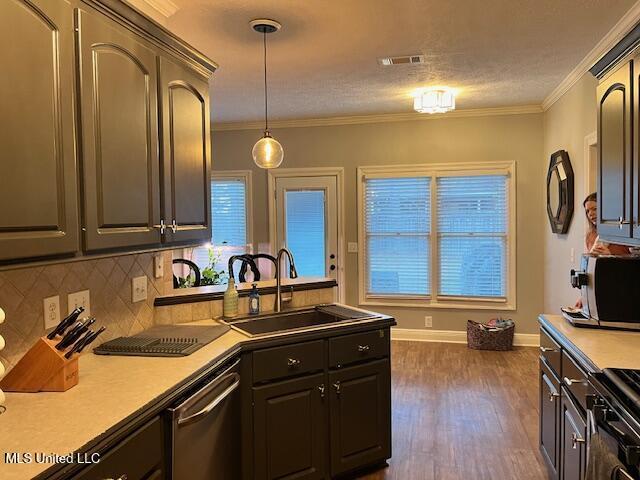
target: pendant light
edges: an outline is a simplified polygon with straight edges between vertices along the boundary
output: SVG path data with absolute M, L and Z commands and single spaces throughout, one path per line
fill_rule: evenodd
M 261 168 L 268 169 L 277 168 L 282 163 L 284 152 L 281 144 L 275 139 L 271 135 L 268 128 L 268 102 L 267 79 L 267 46 L 266 37 L 268 33 L 272 33 L 280 30 L 281 24 L 273 20 L 265 19 L 257 19 L 250 22 L 251 27 L 257 32 L 263 34 L 264 66 L 264 84 L 265 106 L 265 128 L 263 136 L 254 146 L 252 150 L 252 157 L 257 166 Z

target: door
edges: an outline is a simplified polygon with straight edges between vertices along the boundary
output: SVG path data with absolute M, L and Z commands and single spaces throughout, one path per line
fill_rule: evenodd
M 21 258 L 73 253 L 79 249 L 78 232 L 76 161 L 74 139 L 73 89 L 74 84 L 73 33 L 73 11 L 68 1 L 32 0 L 3 0 L 0 4 L 0 17 L 4 26 L 0 31 L 0 63 L 2 70 L 0 77 L 0 146 L 0 261 Z
M 339 262 L 338 252 L 337 176 L 303 176 L 299 177 L 277 177 L 275 183 L 276 250 L 286 246 L 293 254 L 299 277 L 328 277 L 337 279 Z
M 165 242 L 182 243 L 206 242 L 211 240 L 210 181 L 211 160 L 209 100 L 208 82 L 189 67 L 160 57 L 160 77 L 163 149 L 162 154 L 163 216 L 167 224 L 165 231 Z
M 366 465 L 383 461 L 391 456 L 391 413 L 389 360 L 385 359 L 335 371 L 329 374 L 330 396 L 330 413 L 331 475 L 335 476 Z
M 88 11 L 78 10 L 77 16 L 80 57 L 81 112 L 84 190 L 84 241 L 86 251 L 159 244 L 160 240 L 160 211 L 157 109 L 157 77 L 156 56 L 136 35 Z
M 550 478 L 554 479 L 558 478 L 559 442 L 559 427 L 558 416 L 560 401 L 559 384 L 541 358 L 540 363 L 540 398 L 539 402 L 540 408 L 540 448 L 549 470 Z
M 586 465 L 586 424 L 575 406 L 569 397 L 569 395 L 563 388 L 561 406 L 561 417 L 562 439 L 561 443 L 562 455 L 561 468 L 562 472 L 560 478 L 563 480 L 583 480 L 585 475 Z
M 632 106 L 631 87 L 633 62 L 629 61 L 601 82 L 597 89 L 598 107 L 598 156 L 599 160 L 598 177 L 598 233 L 606 239 L 617 238 L 628 240 L 631 236 L 631 189 L 632 159 L 631 116 Z
M 253 388 L 254 414 L 254 460 L 255 478 L 260 480 L 285 479 L 307 480 L 324 478 L 325 465 L 326 431 L 325 378 L 323 374 L 318 374 Z

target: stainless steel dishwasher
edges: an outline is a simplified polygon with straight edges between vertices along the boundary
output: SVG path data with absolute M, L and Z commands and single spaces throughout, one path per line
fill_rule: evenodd
M 169 471 L 173 480 L 184 480 L 239 479 L 241 475 L 240 415 L 240 379 L 239 368 L 240 358 L 224 365 L 199 387 L 185 398 L 179 400 L 177 405 L 168 409 L 167 414 L 170 424 L 170 437 L 171 447 Z

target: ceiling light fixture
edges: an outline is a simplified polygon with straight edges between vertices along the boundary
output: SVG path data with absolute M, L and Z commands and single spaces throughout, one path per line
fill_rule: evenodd
M 420 113 L 427 113 L 431 114 L 440 113 L 445 113 L 455 109 L 455 93 L 452 89 L 444 87 L 434 87 L 436 88 L 421 89 L 414 97 L 414 110 Z
M 250 26 L 257 32 L 263 34 L 264 66 L 264 85 L 265 107 L 265 128 L 263 136 L 254 146 L 252 150 L 252 157 L 257 166 L 261 168 L 268 169 L 277 168 L 282 162 L 284 154 L 283 148 L 281 144 L 271 136 L 268 127 L 268 101 L 267 78 L 267 48 L 266 35 L 280 30 L 281 24 L 273 20 L 265 19 L 255 19 L 250 22 Z

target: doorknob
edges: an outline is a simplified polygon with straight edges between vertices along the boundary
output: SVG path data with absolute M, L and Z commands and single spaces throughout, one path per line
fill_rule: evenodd
M 331 266 L 330 264 L 330 270 L 332 271 L 336 269 L 336 266 L 332 264 Z
M 335 259 L 335 254 L 330 254 L 330 259 Z

